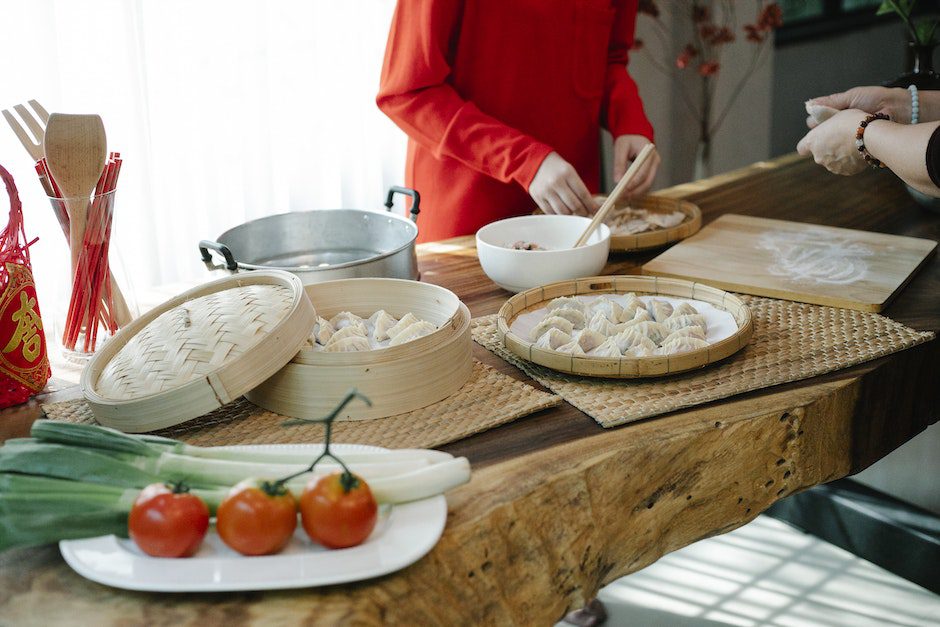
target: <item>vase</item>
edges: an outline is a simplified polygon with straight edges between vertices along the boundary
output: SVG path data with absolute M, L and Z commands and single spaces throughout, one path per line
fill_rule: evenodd
M 887 87 L 899 87 L 906 88 L 913 84 L 919 89 L 940 89 L 940 74 L 934 71 L 933 58 L 937 43 L 921 44 L 911 42 L 907 42 L 907 56 L 906 71 L 895 79 L 884 84 Z

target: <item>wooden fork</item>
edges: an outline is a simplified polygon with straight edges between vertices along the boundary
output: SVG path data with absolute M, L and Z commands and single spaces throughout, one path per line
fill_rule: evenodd
M 4 117 L 15 134 L 34 161 L 38 161 L 44 157 L 44 146 L 45 126 L 49 118 L 48 112 L 35 100 L 29 100 L 28 103 L 36 113 L 39 119 L 37 120 L 23 104 L 14 105 L 14 110 L 17 112 L 32 134 L 32 138 L 15 118 L 10 111 L 5 108 L 2 112 Z

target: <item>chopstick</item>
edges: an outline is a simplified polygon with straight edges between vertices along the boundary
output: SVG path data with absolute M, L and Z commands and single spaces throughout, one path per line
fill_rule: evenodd
M 655 150 L 655 145 L 651 143 L 646 145 L 641 151 L 597 212 L 591 222 L 575 243 L 574 248 L 583 246 L 597 227 L 597 226 L 603 222 L 607 215 L 626 188 Z

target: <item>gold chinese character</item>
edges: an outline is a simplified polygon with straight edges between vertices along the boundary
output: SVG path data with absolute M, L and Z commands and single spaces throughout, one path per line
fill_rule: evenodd
M 42 327 L 41 319 L 35 309 L 37 299 L 28 297 L 25 291 L 20 291 L 20 307 L 11 317 L 13 321 L 17 323 L 17 327 L 2 353 L 8 353 L 14 350 L 22 343 L 22 355 L 29 362 L 35 361 L 40 355 L 42 339 L 38 332 Z

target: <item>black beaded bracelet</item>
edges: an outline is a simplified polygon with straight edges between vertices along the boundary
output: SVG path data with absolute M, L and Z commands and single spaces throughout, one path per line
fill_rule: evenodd
M 870 123 L 876 120 L 883 120 L 890 121 L 890 117 L 886 114 L 882 113 L 869 114 L 865 119 L 861 121 L 856 132 L 856 145 L 858 150 L 866 162 L 873 168 L 885 168 L 886 166 L 879 160 L 870 154 L 865 145 L 864 140 L 864 134 L 867 127 Z

